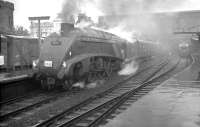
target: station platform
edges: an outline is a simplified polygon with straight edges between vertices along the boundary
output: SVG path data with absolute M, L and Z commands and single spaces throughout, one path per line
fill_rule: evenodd
M 200 57 L 195 57 L 194 63 L 181 72 L 172 77 L 166 81 L 149 93 L 141 98 L 139 100 L 132 104 L 125 110 L 112 119 L 107 120 L 107 123 L 103 127 L 200 127 L 200 80 L 198 75 L 200 67 Z
M 4 73 L 0 73 L 0 83 L 4 83 L 3 84 L 17 81 L 29 78 L 31 76 L 32 72 L 32 71 L 30 68 L 29 70 L 17 71 L 10 72 Z

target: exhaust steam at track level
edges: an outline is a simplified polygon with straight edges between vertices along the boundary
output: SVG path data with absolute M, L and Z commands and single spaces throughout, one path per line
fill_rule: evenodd
M 72 85 L 72 87 L 81 88 L 91 89 L 99 86 L 99 85 L 103 85 L 101 84 L 105 83 L 105 80 L 97 80 L 95 81 L 87 84 L 84 82 L 77 82 Z
M 123 66 L 122 71 L 121 69 L 118 73 L 118 75 L 128 75 L 135 74 L 137 71 L 139 67 L 139 64 L 133 60 L 133 61 L 130 62 L 124 65 L 124 68 Z

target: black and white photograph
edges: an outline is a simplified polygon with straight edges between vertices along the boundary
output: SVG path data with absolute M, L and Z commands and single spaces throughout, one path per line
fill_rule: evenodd
M 200 0 L 0 0 L 0 110 L 0 127 L 200 127 Z

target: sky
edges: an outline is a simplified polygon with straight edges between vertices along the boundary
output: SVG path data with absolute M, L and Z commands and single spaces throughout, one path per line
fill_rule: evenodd
M 23 26 L 29 30 L 30 22 L 28 19 L 28 17 L 35 16 L 50 16 L 52 20 L 53 19 L 57 16 L 57 12 L 58 13 L 61 11 L 63 2 L 65 0 L 6 0 L 15 4 L 14 17 L 14 23 L 15 27 L 17 25 Z
M 6 0 L 4 1 L 9 1 L 14 3 L 15 4 L 14 17 L 14 23 L 15 27 L 17 25 L 23 26 L 28 29 L 29 29 L 30 23 L 28 19 L 28 17 L 35 16 L 49 16 L 52 18 L 50 19 L 55 19 L 55 18 L 59 12 L 61 12 L 63 5 L 66 0 Z M 182 6 L 184 10 L 200 10 L 200 0 L 184 0 L 186 1 L 183 6 Z M 143 0 L 138 0 L 141 1 L 145 1 Z M 177 0 L 173 0 L 175 1 Z

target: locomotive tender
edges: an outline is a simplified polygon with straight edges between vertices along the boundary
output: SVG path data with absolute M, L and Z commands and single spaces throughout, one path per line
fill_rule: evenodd
M 126 41 L 112 34 L 96 30 L 89 28 L 80 29 L 78 28 L 74 28 L 72 24 L 65 23 L 61 25 L 61 35 L 53 34 L 48 37 L 44 40 L 42 44 L 40 56 L 38 61 L 35 61 L 36 79 L 38 79 L 44 89 L 51 89 L 57 86 L 61 86 L 65 89 L 71 88 L 73 83 L 82 81 L 86 83 L 89 83 L 99 79 L 103 79 L 110 76 L 113 71 L 119 70 L 122 62 L 125 56 Z

